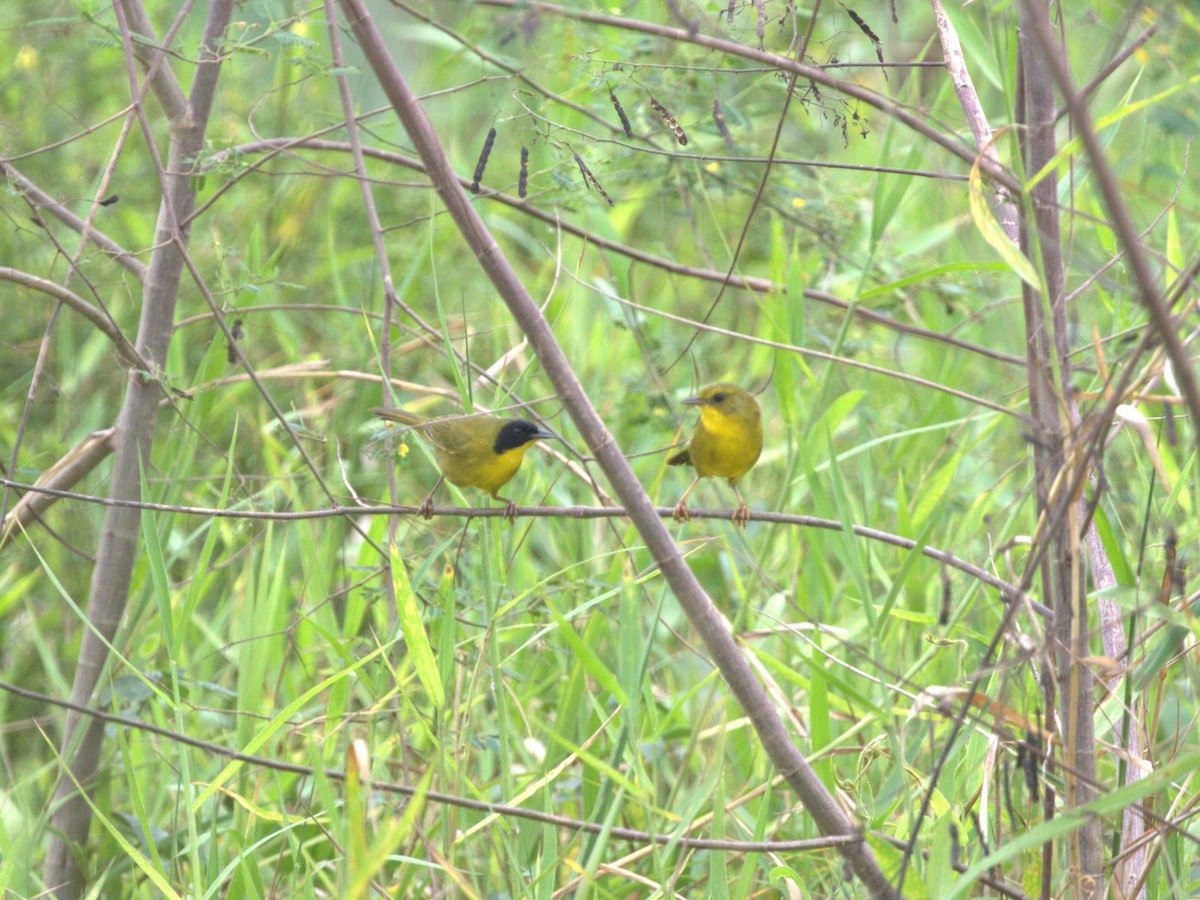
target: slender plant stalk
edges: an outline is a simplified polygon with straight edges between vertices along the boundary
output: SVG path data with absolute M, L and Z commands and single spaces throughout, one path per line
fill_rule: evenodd
M 214 0 L 210 7 L 190 98 L 185 98 L 166 66 L 157 66 L 153 88 L 170 121 L 168 162 L 161 178 L 164 192 L 155 233 L 154 250 L 146 272 L 136 348 L 139 355 L 160 368 L 166 360 L 183 262 L 178 242 L 186 242 L 187 232 L 177 224 L 186 219 L 196 203 L 189 166 L 203 148 L 206 128 L 220 70 L 219 45 L 232 14 L 233 0 Z M 108 659 L 108 649 L 125 610 L 138 541 L 141 510 L 128 505 L 107 506 L 87 604 L 88 629 L 84 632 L 70 699 L 79 706 L 89 706 Z M 104 733 L 101 721 L 70 713 L 66 718 L 62 754 L 71 774 L 59 780 L 44 870 L 44 882 L 57 898 L 78 898 L 86 887 L 76 852 L 85 844 L 91 819 L 90 805 L 74 786 L 76 782 L 89 790 L 97 772 Z M 157 371 L 130 370 L 125 398 L 114 429 L 115 449 L 110 498 L 139 500 L 142 469 L 148 465 L 161 392 Z M 157 44 L 138 0 L 122 0 L 116 9 L 147 42 L 129 41 L 128 52 L 156 55 L 152 48 Z
M 763 743 L 766 753 L 799 797 L 823 834 L 832 836 L 853 835 L 860 828 L 841 809 L 791 739 L 783 723 L 728 631 L 722 625 L 721 617 L 687 565 L 616 442 L 595 411 L 545 319 L 461 188 L 431 125 L 391 57 L 362 0 L 340 0 L 348 21 L 367 61 L 426 166 L 433 185 L 473 253 L 523 331 L 581 435 L 590 448 L 695 629 L 700 634 L 729 687 L 741 703 Z M 894 896 L 894 891 L 865 841 L 856 841 L 840 848 L 852 870 L 874 897 Z
M 993 133 L 971 77 L 958 36 L 940 0 L 930 0 L 948 74 L 975 141 L 977 151 L 999 169 L 1000 163 L 993 137 Z M 1012 200 L 1004 191 L 997 191 L 994 197 L 997 217 L 1006 236 L 1015 244 L 1018 240 L 1018 212 Z
M 1041 258 L 1045 296 L 1027 283 L 1022 286 L 1033 441 L 1035 495 L 1039 517 L 1061 523 L 1045 536 L 1052 546 L 1041 562 L 1043 589 L 1054 611 L 1053 637 L 1057 688 L 1055 702 L 1063 730 L 1065 803 L 1069 810 L 1093 799 L 1096 768 L 1094 725 L 1094 681 L 1090 667 L 1077 662 L 1088 655 L 1088 623 L 1080 542 L 1081 508 L 1068 491 L 1053 491 L 1053 485 L 1068 466 L 1065 448 L 1072 425 L 1067 399 L 1071 393 L 1064 275 L 1057 198 L 1057 180 L 1052 173 L 1040 180 L 1029 193 L 1030 206 L 1022 220 L 1021 249 L 1029 258 Z M 1023 4 L 1020 52 L 1026 132 L 1024 141 L 1026 172 L 1038 172 L 1056 155 L 1054 84 L 1046 63 L 1046 51 L 1028 36 L 1034 19 L 1049 19 L 1044 5 Z M 1103 848 L 1099 823 L 1091 820 L 1070 835 L 1072 881 L 1077 898 L 1103 895 Z

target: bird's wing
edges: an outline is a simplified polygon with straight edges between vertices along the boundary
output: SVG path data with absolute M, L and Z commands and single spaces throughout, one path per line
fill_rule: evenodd
M 433 421 L 426 423 L 423 429 L 425 436 L 434 448 L 451 455 L 458 455 L 466 452 L 479 442 L 479 438 L 470 428 L 451 427 L 458 424 L 465 424 L 470 417 L 465 416 Z

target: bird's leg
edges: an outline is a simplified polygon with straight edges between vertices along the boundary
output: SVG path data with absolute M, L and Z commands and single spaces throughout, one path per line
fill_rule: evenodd
M 735 485 L 731 485 L 739 501 L 739 505 L 734 511 L 731 517 L 732 522 L 740 527 L 745 528 L 750 519 L 750 511 L 744 499 Z
M 673 513 L 673 517 L 676 522 L 687 522 L 690 518 L 690 513 L 685 502 L 687 497 L 699 481 L 701 477 L 697 476 L 686 490 L 680 500 L 674 508 Z
M 517 507 L 514 501 L 507 498 L 501 497 L 498 493 L 493 495 L 494 499 L 505 502 L 505 507 L 504 518 L 511 524 L 515 522 L 517 511 Z
M 432 489 L 418 508 L 417 513 L 427 520 L 433 519 L 433 500 L 438 488 L 444 480 L 444 476 L 438 478 L 438 480 Z

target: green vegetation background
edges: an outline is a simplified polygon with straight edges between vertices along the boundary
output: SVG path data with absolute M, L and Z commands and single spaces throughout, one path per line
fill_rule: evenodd
M 547 314 L 589 394 L 658 506 L 673 506 L 688 478 L 664 467 L 665 451 L 691 428 L 682 397 L 715 379 L 763 390 L 767 450 L 742 486 L 753 509 L 820 516 L 912 537 L 1016 581 L 1033 527 L 1024 366 L 878 326 L 801 295 L 806 287 L 972 345 L 1024 358 L 1019 280 L 981 236 L 968 208 L 967 166 L 880 114 L 800 84 L 783 126 L 770 179 L 744 231 L 774 133 L 787 85 L 778 75 L 694 48 L 522 11 L 439 3 L 423 9 L 442 29 L 382 3 L 374 11 L 461 176 L 470 177 L 488 127 L 498 131 L 482 185 L 515 197 L 520 146 L 530 148 L 528 204 L 549 213 L 549 224 L 481 194 L 475 204 Z M 446 703 L 433 707 L 379 581 L 380 556 L 341 517 L 269 522 L 150 511 L 105 705 L 231 749 L 342 771 L 350 740 L 366 741 L 373 777 L 659 833 L 738 838 L 816 837 L 787 794 L 624 520 L 398 518 L 393 541 L 431 645 Z M 438 887 L 477 896 L 547 896 L 580 874 L 599 896 L 647 896 L 651 884 L 687 895 L 744 896 L 793 879 L 814 897 L 848 890 L 837 853 L 740 853 L 633 844 L 379 793 L 370 814 L 355 810 L 339 784 L 243 765 L 132 730 L 111 730 L 88 868 L 100 896 L 140 896 L 156 889 L 137 856 L 179 892 L 308 897 L 374 880 L 398 897 Z M 344 506 L 389 500 L 385 461 L 400 442 L 367 413 L 380 402 L 382 286 L 348 153 L 289 148 L 260 167 L 263 140 L 344 131 L 322 13 L 267 1 L 240 7 L 221 81 L 190 250 L 209 287 L 245 331 L 240 345 Z M 919 693 L 967 684 L 1004 612 L 997 593 L 912 553 L 814 528 L 704 519 L 675 528 L 693 566 L 795 723 L 797 738 L 869 827 L 905 839 L 949 727 Z M 507 493 L 523 505 L 597 505 L 595 491 L 564 465 L 587 454 L 532 355 L 418 172 L 369 159 L 399 300 L 435 327 L 432 338 L 401 312 L 390 335 L 396 402 L 434 415 L 525 402 L 565 443 L 531 453 Z M 1101 133 L 1165 283 L 1196 250 L 1198 201 L 1187 152 L 1197 133 L 1193 6 L 1101 4 L 1067 13 L 1066 45 L 1081 83 L 1147 23 L 1167 24 L 1092 96 L 1094 116 L 1129 113 Z M 184 280 L 146 499 L 189 507 L 304 512 L 331 506 L 259 393 L 235 365 L 196 288 Z M 0 9 L 0 119 L 4 153 L 29 178 L 83 216 L 114 147 L 131 94 L 110 8 L 63 3 Z M 56 696 L 68 696 L 103 507 L 65 499 L 0 558 L 0 678 Z M 1123 587 L 1113 596 L 1131 616 L 1155 604 L 1168 528 L 1185 554 L 1196 530 L 1190 430 L 1181 445 L 1158 440 L 1166 486 L 1128 429 L 1108 447 L 1100 520 Z M 981 857 L 977 820 L 997 847 L 1042 819 L 986 718 L 952 746 L 906 887 L 912 897 L 948 890 L 951 822 L 970 862 Z M 88 433 L 113 425 L 125 377 L 108 339 L 65 309 L 58 318 L 11 479 L 28 484 Z M 0 887 L 32 896 L 44 840 L 61 713 L 2 695 L 4 786 L 0 792 Z M 1120 261 L 1085 286 L 1071 305 L 1075 384 L 1084 407 L 1100 382 L 1096 341 L 1110 367 L 1145 324 Z M 1014 8 L 978 2 L 950 12 L 1006 163 L 1013 164 Z M 7 464 L 52 302 L 7 283 L 0 369 L 0 447 Z M 124 247 L 150 246 L 160 193 L 152 161 L 134 124 L 95 224 Z M 1061 169 L 1069 289 L 1082 287 L 1118 251 L 1084 164 Z M 1162 765 L 1196 747 L 1195 661 L 1169 656 L 1167 678 L 1134 685 L 1155 702 L 1148 757 Z M 18 192 L 4 196 L 0 263 L 59 281 L 78 237 L 54 221 L 34 222 Z M 937 127 L 968 134 L 943 70 L 863 65 L 840 74 L 897 98 Z M 859 4 L 891 64 L 940 58 L 927 7 Z M 101 301 L 127 335 L 135 332 L 140 295 L 134 279 L 89 247 L 74 288 Z M 1021 646 L 1008 645 L 980 689 L 1016 717 L 1037 721 L 1040 700 Z M 772 280 L 782 291 L 725 290 L 708 321 L 721 332 L 695 331 L 718 297 L 718 283 L 638 261 L 553 227 L 555 219 L 673 264 Z M 816 62 L 874 63 L 874 48 L 839 7 L 824 6 L 808 53 Z M 416 505 L 437 476 L 416 444 L 397 460 L 395 503 Z M 1152 896 L 1191 878 L 1186 840 L 1165 838 Z M 412 156 L 387 110 L 362 121 L 365 145 Z M 726 27 L 722 5 L 693 8 L 714 30 L 756 45 L 752 5 Z M 180 33 L 172 66 L 186 83 L 200 25 L 194 13 Z M 348 73 L 360 112 L 385 105 L 354 55 Z M 785 50 L 793 32 L 783 8 L 768 3 L 767 49 Z M 1006 874 L 1034 889 L 1042 858 L 1029 849 L 1008 860 Z M 590 115 L 556 102 L 465 48 L 468 41 Z M 678 147 L 648 104 L 652 95 L 673 111 L 690 139 Z M 579 153 L 616 205 L 584 187 L 573 154 Z M 705 483 L 696 505 L 729 507 L 727 488 Z M 389 545 L 387 517 L 355 520 L 379 545 Z M 620 97 L 639 139 L 623 138 L 608 93 Z M 501 387 L 476 379 L 449 351 L 490 369 Z M 634 4 L 624 13 L 672 23 L 665 9 Z M 727 147 L 710 114 L 719 96 L 732 140 Z M 104 496 L 104 465 L 75 490 Z M 1164 404 L 1139 406 L 1162 438 Z M 176 5 L 149 5 L 161 35 Z M 1105 783 L 1118 785 L 1117 759 L 1101 753 Z M 1039 645 L 1042 623 L 1023 618 L 1020 629 Z M 1102 744 L 1113 742 L 1112 717 L 1096 723 Z M 1163 808 L 1192 795 L 1164 787 Z M 145 101 L 161 152 L 161 116 Z

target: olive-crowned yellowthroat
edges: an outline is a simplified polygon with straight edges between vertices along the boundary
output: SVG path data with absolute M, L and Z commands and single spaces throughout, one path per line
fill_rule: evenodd
M 399 423 L 414 429 L 429 444 L 442 475 L 418 510 L 425 518 L 432 518 L 432 498 L 443 478 L 459 488 L 477 488 L 506 503 L 505 517 L 515 521 L 516 506 L 514 502 L 499 495 L 499 490 L 515 475 L 521 464 L 525 453 L 534 442 L 556 436 L 528 420 L 503 418 L 482 414 L 448 416 L 431 419 L 399 409 L 374 408 L 370 412 L 385 420 Z
M 674 509 L 675 521 L 686 521 L 690 516 L 685 502 L 688 495 L 702 477 L 725 477 L 739 499 L 739 505 L 732 515 L 733 522 L 744 527 L 749 519 L 749 509 L 737 486 L 738 481 L 753 467 L 760 455 L 763 441 L 760 407 L 754 396 L 739 386 L 728 383 L 717 383 L 703 388 L 698 395 L 686 399 L 683 403 L 700 407 L 700 417 L 687 448 L 667 459 L 668 465 L 692 465 L 696 471 L 696 477 Z

